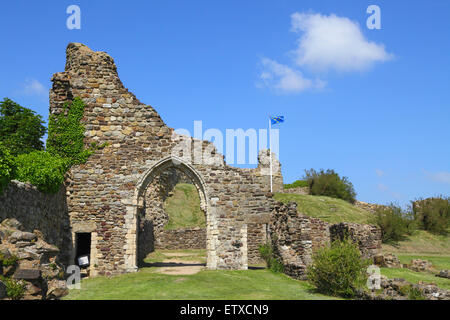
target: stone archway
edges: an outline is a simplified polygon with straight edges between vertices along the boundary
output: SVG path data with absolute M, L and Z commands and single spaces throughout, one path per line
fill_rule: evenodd
M 180 158 L 171 156 L 163 159 L 152 165 L 141 177 L 136 186 L 134 198 L 133 213 L 134 234 L 133 238 L 134 246 L 133 244 L 135 266 L 139 265 L 139 261 L 140 239 L 139 235 L 140 225 L 140 215 L 143 208 L 144 199 L 146 191 L 149 186 L 157 177 L 171 169 L 175 169 L 180 171 L 188 177 L 196 188 L 198 192 L 200 200 L 200 206 L 206 217 L 206 237 L 207 269 L 216 269 L 217 265 L 215 239 L 214 235 L 217 234 L 217 225 L 213 209 L 210 204 L 210 200 L 208 196 L 206 185 L 200 173 L 192 166 Z

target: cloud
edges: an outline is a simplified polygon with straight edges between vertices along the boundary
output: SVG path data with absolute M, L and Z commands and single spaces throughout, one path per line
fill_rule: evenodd
M 260 79 L 264 86 L 271 88 L 280 93 L 297 93 L 311 89 L 320 89 L 324 88 L 326 83 L 320 80 L 314 80 L 305 78 L 300 71 L 294 69 L 267 58 L 263 58 L 261 62 L 263 69 L 260 75 Z
M 388 187 L 383 184 L 379 183 L 381 184 L 377 184 L 379 185 L 377 186 L 379 190 L 384 191 L 388 191 L 389 189 Z
M 376 169 L 375 172 L 378 177 L 381 177 L 385 175 L 385 172 L 379 169 Z
M 426 171 L 425 172 L 428 178 L 434 181 L 442 183 L 446 183 L 450 184 L 450 172 L 446 172 L 444 171 L 433 173 Z
M 38 80 L 34 79 L 26 79 L 24 84 L 23 85 L 23 89 L 19 92 L 25 95 L 45 96 L 48 95 L 48 89 L 41 83 Z
M 298 41 L 298 46 L 294 53 L 294 59 L 296 64 L 301 67 L 305 66 L 317 71 L 325 71 L 331 69 L 348 72 L 351 71 L 363 71 L 369 68 L 376 62 L 384 62 L 389 60 L 394 56 L 385 51 L 384 45 L 371 42 L 365 39 L 358 24 L 345 17 L 339 17 L 334 14 L 328 16 L 320 14 L 297 13 L 291 14 L 292 31 L 302 34 Z

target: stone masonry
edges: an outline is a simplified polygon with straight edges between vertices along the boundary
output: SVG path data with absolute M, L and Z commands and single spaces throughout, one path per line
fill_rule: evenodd
M 248 264 L 247 225 L 248 221 L 270 213 L 270 190 L 268 153 L 262 151 L 258 167 L 254 169 L 243 169 L 227 166 L 222 155 L 218 153 L 212 143 L 175 134 L 173 129 L 167 126 L 152 107 L 142 103 L 124 87 L 118 76 L 117 69 L 112 58 L 104 52 L 95 52 L 82 44 L 72 43 L 67 46 L 65 71 L 55 74 L 52 78 L 53 85 L 50 94 L 50 114 L 62 113 L 63 104 L 79 96 L 86 104 L 83 122 L 86 128 L 85 143 L 107 143 L 106 147 L 95 152 L 85 164 L 73 167 L 70 171 L 67 188 L 67 202 L 72 240 L 76 233 L 91 233 L 91 275 L 102 274 L 113 274 L 136 271 L 139 246 L 144 246 L 146 226 L 139 223 L 141 217 L 145 216 L 145 194 L 163 172 L 174 168 L 186 175 L 198 189 L 202 207 L 206 215 L 206 226 L 207 268 L 212 269 L 246 269 Z M 283 186 L 278 162 L 275 158 L 274 165 L 275 178 L 274 191 Z
M 319 219 L 310 217 L 298 212 L 296 203 L 292 202 L 285 204 L 278 202 L 274 202 L 270 219 L 270 238 L 275 254 L 284 266 L 286 274 L 299 279 L 305 279 L 307 267 L 312 261 L 314 251 L 323 246 L 328 246 L 332 241 L 343 238 L 346 234 L 357 244 L 364 258 L 372 258 L 381 252 L 381 232 L 377 227 L 369 225 L 363 225 L 352 223 L 344 223 L 332 225 Z

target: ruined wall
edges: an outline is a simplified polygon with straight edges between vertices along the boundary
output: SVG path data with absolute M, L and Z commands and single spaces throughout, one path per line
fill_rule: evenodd
M 66 264 L 69 256 L 63 255 L 70 251 L 71 241 L 70 236 L 69 217 L 67 209 L 66 196 L 66 191 L 63 185 L 57 194 L 45 194 L 37 190 L 38 189 L 30 184 L 17 181 L 12 181 L 0 196 L 0 222 L 8 218 L 13 218 L 18 220 L 21 224 L 24 231 L 31 232 L 38 229 L 42 234 L 43 240 L 58 247 L 61 252 L 60 259 Z
M 206 228 L 189 228 L 174 230 L 162 230 L 158 235 L 157 241 L 155 243 L 155 249 L 165 249 L 169 250 L 180 249 L 206 249 Z
M 349 235 L 357 244 L 364 258 L 372 258 L 380 252 L 381 248 L 381 232 L 378 227 L 370 225 L 364 225 L 353 223 L 343 223 L 332 225 L 319 219 L 309 217 L 297 211 L 297 204 L 293 202 L 285 204 L 276 201 L 273 205 L 270 220 L 270 238 L 276 255 L 285 267 L 285 273 L 295 278 L 302 279 L 306 279 L 306 270 L 308 266 L 312 261 L 313 254 L 318 248 L 329 245 L 333 241 L 337 239 L 342 239 L 344 235 Z
M 70 171 L 70 177 L 68 187 L 68 207 L 72 232 L 92 232 L 91 259 L 91 274 L 112 274 L 136 270 L 138 242 L 142 240 L 139 236 L 138 221 L 142 211 L 145 191 L 161 168 L 167 169 L 169 165 L 195 177 L 195 183 L 203 197 L 203 203 L 207 217 L 207 233 L 208 269 L 247 269 L 247 217 L 271 212 L 267 196 L 270 187 L 266 163 L 260 163 L 257 169 L 242 169 L 230 167 L 225 164 L 222 155 L 217 152 L 212 143 L 176 135 L 173 129 L 166 126 L 156 111 L 150 106 L 142 103 L 124 87 L 118 76 L 114 60 L 105 52 L 94 52 L 84 45 L 72 43 L 67 46 L 65 71 L 55 74 L 52 79 L 53 84 L 50 94 L 50 113 L 60 113 L 64 103 L 76 97 L 82 98 L 86 105 L 83 121 L 86 127 L 85 144 L 108 142 L 107 147 L 94 153 L 85 164 L 73 167 Z

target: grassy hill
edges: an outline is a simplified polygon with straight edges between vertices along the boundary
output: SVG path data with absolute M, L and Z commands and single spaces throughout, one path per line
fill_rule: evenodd
M 169 217 L 169 221 L 165 227 L 167 229 L 176 229 L 196 227 L 205 227 L 206 225 L 204 212 L 200 209 L 200 201 L 197 189 L 193 184 L 180 183 L 175 186 L 172 196 L 167 198 L 164 204 L 164 208 Z
M 298 211 L 312 217 L 319 218 L 329 223 L 352 222 L 366 224 L 372 223 L 373 214 L 367 211 L 354 206 L 351 204 L 343 200 L 322 196 L 318 196 L 278 193 L 273 196 L 275 200 L 285 203 L 292 201 L 297 203 L 298 207 Z

